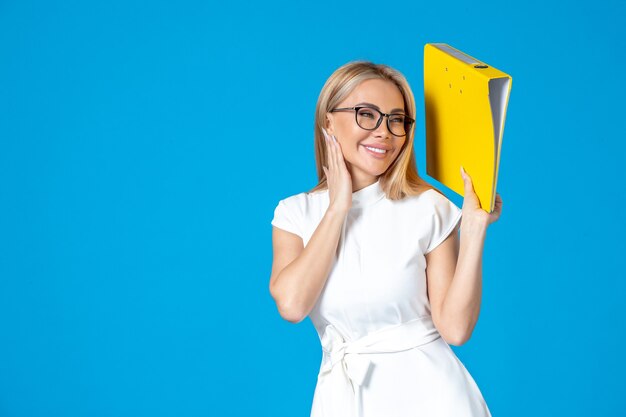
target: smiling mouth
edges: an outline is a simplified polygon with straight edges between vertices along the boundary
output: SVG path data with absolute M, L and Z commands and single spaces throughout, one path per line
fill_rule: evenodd
M 368 146 L 364 145 L 366 148 L 380 153 L 383 154 L 387 152 L 387 150 L 379 148 Z
M 390 151 L 373 147 L 362 145 L 368 154 L 376 158 L 380 159 L 384 159 L 386 156 Z

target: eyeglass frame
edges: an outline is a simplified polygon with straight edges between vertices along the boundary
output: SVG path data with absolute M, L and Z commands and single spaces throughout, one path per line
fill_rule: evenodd
M 406 124 L 406 119 L 410 120 L 409 132 L 416 120 L 403 113 L 384 113 L 377 109 L 370 106 L 352 106 L 354 107 L 338 108 L 330 109 L 330 113 L 337 111 L 343 111 L 350 110 L 354 111 L 355 117 L 355 121 L 359 127 L 365 130 L 371 131 L 376 130 L 380 125 L 383 119 L 386 115 L 387 119 L 387 128 L 391 134 L 398 137 L 402 137 L 406 136 L 408 132 L 403 135 L 398 135 L 393 133 L 389 125 L 389 117 L 392 115 L 401 115 L 405 117 L 405 126 Z M 367 129 L 361 126 L 358 122 L 358 111 L 363 108 L 365 108 L 373 110 L 379 113 L 379 117 L 375 127 L 371 129 Z

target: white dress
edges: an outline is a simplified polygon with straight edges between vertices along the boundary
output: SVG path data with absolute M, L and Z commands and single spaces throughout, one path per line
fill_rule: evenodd
M 312 403 L 311 417 L 483 417 L 491 415 L 477 384 L 433 324 L 427 290 L 425 255 L 443 242 L 460 220 L 462 211 L 442 194 L 432 189 L 399 201 L 387 200 L 379 181 L 353 193 L 352 206 L 343 225 L 336 256 L 324 288 L 309 316 L 317 331 L 322 347 L 322 359 Z M 306 247 L 329 204 L 328 190 L 311 193 L 300 193 L 279 201 L 270 224 L 301 236 Z

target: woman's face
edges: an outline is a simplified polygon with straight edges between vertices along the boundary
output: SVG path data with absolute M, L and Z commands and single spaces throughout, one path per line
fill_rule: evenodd
M 373 177 L 377 177 L 385 172 L 397 157 L 407 137 L 392 135 L 387 126 L 387 117 L 384 117 L 379 126 L 374 130 L 370 131 L 363 129 L 356 123 L 354 111 L 341 111 L 328 113 L 326 126 L 328 133 L 334 135 L 340 144 L 347 168 L 353 178 L 357 183 L 366 184 L 371 182 Z M 335 107 L 340 108 L 366 105 L 377 108 L 382 112 L 387 113 L 405 111 L 403 98 L 397 86 L 390 81 L 378 79 L 368 79 L 358 85 L 347 98 Z M 367 149 L 366 146 L 387 150 L 383 155 Z M 378 117 L 377 112 L 373 117 Z

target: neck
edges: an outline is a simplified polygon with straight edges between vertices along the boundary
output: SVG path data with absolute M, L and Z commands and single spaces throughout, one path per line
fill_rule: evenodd
M 352 192 L 358 191 L 374 183 L 378 180 L 378 176 L 373 176 L 360 170 L 355 170 L 352 166 L 348 166 L 348 170 L 351 176 L 352 182 Z

